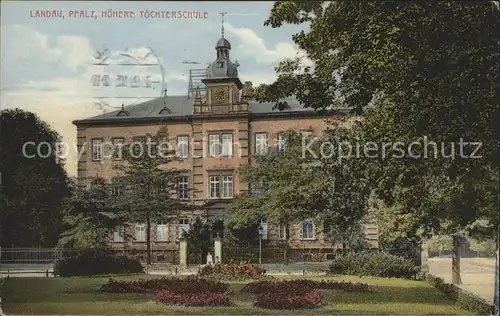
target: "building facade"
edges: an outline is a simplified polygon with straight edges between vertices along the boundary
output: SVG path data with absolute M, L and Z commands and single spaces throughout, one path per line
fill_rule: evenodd
M 227 218 L 229 204 L 235 196 L 249 191 L 249 185 L 240 181 L 236 172 L 239 167 L 250 162 L 252 155 L 265 153 L 270 150 L 280 149 L 283 144 L 279 134 L 287 129 L 319 136 L 327 125 L 327 120 L 346 118 L 348 111 L 332 111 L 321 115 L 314 111 L 303 107 L 294 99 L 288 99 L 285 110 L 273 109 L 273 103 L 259 103 L 249 98 L 248 84 L 243 85 L 238 76 L 238 64 L 231 61 L 230 56 L 231 44 L 223 36 L 216 44 L 216 59 L 208 68 L 200 86 L 194 87 L 188 96 L 167 96 L 98 116 L 73 122 L 77 128 L 78 149 L 82 154 L 78 163 L 78 177 L 80 185 L 89 186 L 92 179 L 98 176 L 110 181 L 120 173 L 113 166 L 115 158 L 109 158 L 108 152 L 113 148 L 105 144 L 119 145 L 149 134 L 153 135 L 162 129 L 167 128 L 170 142 L 175 144 L 180 160 L 170 163 L 169 167 L 182 170 L 183 175 L 179 180 L 179 197 L 194 202 L 200 210 L 170 223 L 154 223 L 151 239 L 155 249 L 175 249 L 179 235 L 189 228 L 189 222 L 196 215 L 210 220 Z M 284 227 L 274 227 L 263 222 L 263 238 L 274 241 L 289 239 L 290 247 L 311 248 L 333 248 L 324 241 L 322 230 L 311 221 L 306 221 L 289 228 L 290 238 L 286 238 Z M 146 229 L 143 223 L 133 225 L 135 239 L 126 243 L 117 231 L 112 238 L 114 247 L 144 248 Z M 377 248 L 377 225 L 367 227 L 367 239 Z

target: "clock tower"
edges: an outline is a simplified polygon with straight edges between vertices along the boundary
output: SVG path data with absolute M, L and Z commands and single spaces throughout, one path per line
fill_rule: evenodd
M 222 21 L 221 33 L 221 38 L 217 41 L 215 46 L 216 54 L 216 60 L 209 65 L 207 71 L 207 78 L 201 80 L 206 87 L 206 102 L 197 108 L 195 103 L 195 113 L 217 113 L 238 112 L 247 110 L 246 104 L 241 104 L 240 92 L 243 86 L 238 76 L 238 62 L 234 62 L 230 60 L 231 43 L 224 37 L 224 26 Z

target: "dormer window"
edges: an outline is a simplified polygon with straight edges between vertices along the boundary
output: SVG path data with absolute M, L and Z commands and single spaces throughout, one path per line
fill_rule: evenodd
M 117 116 L 129 116 L 129 115 L 128 111 L 127 111 L 123 109 L 121 110 L 117 113 Z
M 159 115 L 166 114 L 171 114 L 172 112 L 169 108 L 165 107 L 159 112 Z
M 219 68 L 224 68 L 224 61 L 220 61 L 217 63 L 218 67 Z

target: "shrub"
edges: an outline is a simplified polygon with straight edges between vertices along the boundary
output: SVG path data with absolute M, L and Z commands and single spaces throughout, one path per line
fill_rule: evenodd
M 58 260 L 54 267 L 54 274 L 62 277 L 81 276 L 127 273 L 143 273 L 143 267 L 139 261 L 125 257 L 117 256 L 110 252 L 102 250 L 89 250 L 82 252 L 73 257 Z
M 372 292 L 371 288 L 366 284 L 360 283 L 325 281 L 317 281 L 301 279 L 298 280 L 270 282 L 272 281 L 262 281 L 249 283 L 244 287 L 242 291 L 258 295 L 266 293 L 283 291 L 283 289 L 291 293 L 302 293 L 314 290 L 325 290 L 334 289 L 343 290 L 349 292 Z
M 385 253 L 362 252 L 358 253 L 351 253 L 339 256 L 335 258 L 329 268 L 329 273 L 336 274 L 341 274 L 365 276 L 392 277 L 410 279 L 415 277 L 418 272 L 418 269 L 412 260 Z
M 315 290 L 310 291 L 304 291 L 297 293 L 287 293 L 283 291 L 277 292 L 273 292 L 262 294 L 257 296 L 254 306 L 267 309 L 311 309 L 316 308 L 321 306 L 323 302 L 322 294 Z
M 191 294 L 185 293 L 178 293 L 168 290 L 163 290 L 156 293 L 155 300 L 162 303 L 170 305 L 195 306 L 228 306 L 232 305 L 232 302 L 228 295 L 224 293 L 207 292 Z
M 148 293 L 160 291 L 169 291 L 176 294 L 186 294 L 211 293 L 224 293 L 229 291 L 231 285 L 224 283 L 191 277 L 185 279 L 171 278 L 165 278 L 144 280 L 132 281 L 118 281 L 111 279 L 99 289 L 103 292 L 116 293 Z
M 258 279 L 264 277 L 265 270 L 254 266 L 249 264 L 245 262 L 231 262 L 227 264 L 218 263 L 213 266 L 206 266 L 202 267 L 198 273 L 198 276 L 204 278 L 208 278 L 220 280 L 237 280 Z

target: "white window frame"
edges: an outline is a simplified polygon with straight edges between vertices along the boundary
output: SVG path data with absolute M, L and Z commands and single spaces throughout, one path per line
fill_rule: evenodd
M 124 238 L 123 234 L 123 230 L 121 227 L 113 232 L 112 241 L 115 243 L 121 243 L 125 241 Z
M 135 241 L 138 242 L 145 242 L 146 240 L 146 224 L 136 224 L 134 229 L 134 233 Z
M 169 233 L 168 224 L 164 222 L 158 222 L 156 225 L 156 241 L 161 242 L 165 242 L 169 240 Z
M 265 189 L 265 185 L 263 180 L 259 180 L 259 181 L 253 183 L 253 184 L 251 187 L 251 194 L 256 196 L 264 194 L 266 190 Z
M 178 197 L 180 200 L 188 200 L 189 198 L 189 180 L 188 176 L 181 176 L 177 178 L 177 185 L 178 187 L 177 191 Z M 185 192 L 185 196 L 184 194 Z
M 282 224 L 278 225 L 278 239 L 281 240 L 286 240 L 287 238 L 286 229 L 286 225 L 280 225 Z
M 189 232 L 190 228 L 190 223 L 189 219 L 179 219 L 177 222 L 177 236 L 179 239 L 181 238 L 184 231 L 187 232 Z
M 122 185 L 119 181 L 111 183 L 111 196 L 115 197 L 123 195 L 124 191 L 123 184 Z
M 255 133 L 255 142 L 254 153 L 257 155 L 263 155 L 267 153 L 268 146 L 267 137 L 267 133 L 263 132 L 259 132 L 261 133 Z
M 234 197 L 234 175 L 222 175 L 209 175 L 208 188 L 208 199 L 228 199 Z
M 222 133 L 220 137 L 221 137 L 221 145 L 222 143 L 221 155 L 225 157 L 232 157 L 233 155 L 233 134 L 231 133 Z
M 95 161 L 100 161 L 102 160 L 103 152 L 103 139 L 101 138 L 95 138 L 97 139 L 92 139 L 92 160 Z
M 124 138 L 117 137 L 112 139 L 113 155 L 113 159 L 117 161 L 121 160 L 123 159 L 122 155 L 122 151 L 123 147 L 125 141 Z
M 221 193 L 221 198 L 233 198 L 234 186 L 234 177 L 231 175 L 222 175 L 221 184 L 221 190 L 220 195 Z
M 208 192 L 209 198 L 215 199 L 214 198 L 220 198 L 221 188 L 220 182 L 221 176 L 217 175 L 211 175 L 210 177 L 209 175 L 209 180 L 208 184 L 209 184 Z
M 315 240 L 316 238 L 315 225 L 313 221 L 311 220 L 305 220 L 300 223 L 300 239 L 303 240 Z M 308 232 L 307 236 L 305 236 L 304 225 L 310 225 L 311 229 L 310 232 Z
M 210 133 L 208 136 L 208 151 L 210 157 L 231 157 L 233 154 L 233 133 Z
M 286 139 L 283 134 L 284 133 L 279 133 L 277 139 L 277 148 L 278 152 L 282 153 L 283 152 L 286 150 Z
M 189 136 L 182 135 L 177 137 L 177 156 L 180 158 L 184 159 L 189 157 Z

